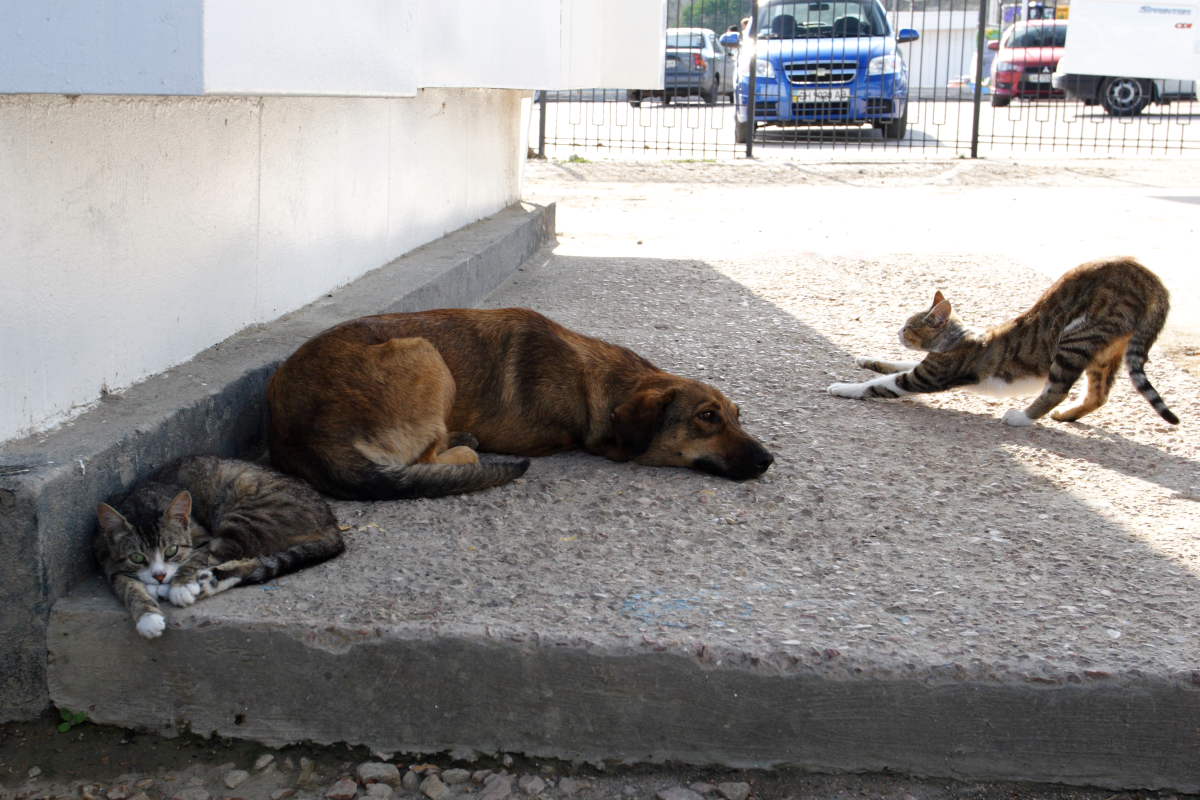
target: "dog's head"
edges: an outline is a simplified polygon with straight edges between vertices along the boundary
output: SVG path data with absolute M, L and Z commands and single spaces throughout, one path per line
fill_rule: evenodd
M 737 480 L 759 477 L 773 463 L 773 457 L 763 445 L 744 431 L 740 424 L 738 407 L 715 388 L 698 381 L 669 375 L 642 384 L 622 403 L 613 410 L 611 418 L 614 436 L 636 463 L 655 466 L 682 466 Z

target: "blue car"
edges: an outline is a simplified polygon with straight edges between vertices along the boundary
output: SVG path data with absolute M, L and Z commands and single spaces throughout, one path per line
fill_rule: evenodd
M 776 0 L 760 4 L 757 21 L 757 41 L 738 32 L 725 33 L 719 41 L 728 47 L 739 47 L 738 80 L 735 96 L 735 141 L 745 143 L 753 134 L 749 117 L 749 70 L 756 69 L 754 109 L 755 124 L 782 126 L 871 124 L 890 139 L 902 139 L 907 129 L 908 95 L 908 68 L 897 45 L 919 39 L 918 31 L 904 28 L 894 33 L 879 0 L 816 0 L 812 2 Z

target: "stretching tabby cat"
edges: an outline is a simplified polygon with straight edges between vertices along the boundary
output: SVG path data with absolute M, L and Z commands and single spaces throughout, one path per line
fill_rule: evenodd
M 146 638 L 160 637 L 166 625 L 156 598 L 166 598 L 179 607 L 243 583 L 259 583 L 339 555 L 345 548 L 335 517 L 326 502 L 307 484 L 250 462 L 194 455 L 168 465 L 111 504 L 101 503 L 98 508 L 99 534 L 95 542 L 97 557 L 112 587 L 132 615 L 139 633 Z
M 1130 257 L 1088 262 L 1064 274 L 1030 309 L 1009 322 L 979 332 L 968 328 L 953 314 L 950 303 L 937 291 L 930 309 L 911 316 L 899 333 L 902 346 L 929 352 L 921 362 L 892 362 L 859 358 L 857 365 L 886 375 L 863 383 L 834 383 L 827 389 L 832 395 L 857 399 L 894 397 L 961 387 L 1005 395 L 1041 392 L 1025 410 L 1009 409 L 1002 418 L 1009 425 L 1028 426 L 1062 402 L 1079 376 L 1086 371 L 1088 380 L 1086 397 L 1074 407 L 1051 414 L 1058 421 L 1074 421 L 1105 404 L 1123 355 L 1133 384 L 1168 423 L 1179 422 L 1143 373 L 1148 351 L 1163 327 L 1169 308 L 1168 292 L 1156 275 Z

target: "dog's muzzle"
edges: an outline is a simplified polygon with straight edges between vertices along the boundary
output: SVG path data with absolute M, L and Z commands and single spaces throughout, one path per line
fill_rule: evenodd
M 734 456 L 722 459 L 712 456 L 706 456 L 696 460 L 692 465 L 695 469 L 718 476 L 740 481 L 759 477 L 774 463 L 773 455 L 761 445 L 756 442 L 750 442 L 745 448 Z

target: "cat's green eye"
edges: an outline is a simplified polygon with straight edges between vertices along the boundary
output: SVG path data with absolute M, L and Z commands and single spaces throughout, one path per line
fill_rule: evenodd
M 144 554 L 138 553 L 133 553 L 128 557 L 130 562 L 137 564 L 144 564 L 148 562 Z
M 178 553 L 179 547 L 176 545 L 172 545 L 164 549 L 164 556 L 168 558 L 174 557 Z

